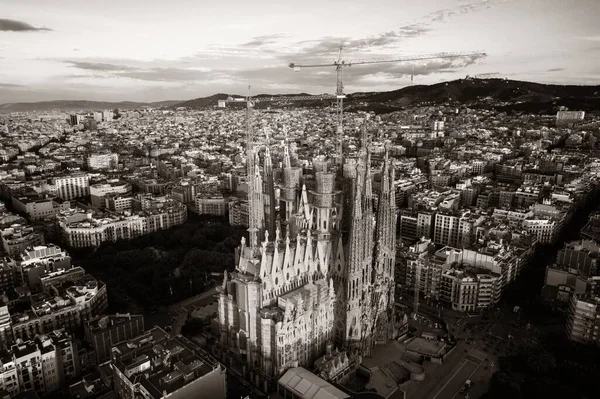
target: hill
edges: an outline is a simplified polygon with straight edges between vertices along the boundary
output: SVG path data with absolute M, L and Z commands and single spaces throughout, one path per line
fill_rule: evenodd
M 463 104 L 478 108 L 486 108 L 509 112 L 554 113 L 558 107 L 563 106 L 573 109 L 589 111 L 596 111 L 600 109 L 600 86 L 553 85 L 502 79 L 482 79 L 470 78 L 435 84 L 427 86 L 423 85 L 410 86 L 394 91 L 374 93 L 356 93 L 349 96 L 349 101 L 350 108 L 386 107 L 391 109 L 426 103 L 442 103 Z M 368 102 L 366 106 L 357 106 L 357 102 Z
M 374 111 L 378 113 L 384 113 L 422 104 L 441 104 L 466 105 L 473 108 L 493 109 L 510 113 L 520 113 L 553 114 L 561 105 L 571 109 L 591 112 L 600 110 L 600 86 L 553 85 L 502 79 L 489 79 L 467 78 L 431 85 L 418 85 L 406 87 L 396 90 L 381 92 L 360 92 L 347 95 L 344 106 L 350 111 L 357 110 Z M 186 101 L 166 101 L 150 103 L 136 102 L 53 101 L 32 103 L 12 103 L 0 105 L 0 113 L 20 111 L 86 111 L 118 108 L 123 109 L 134 109 L 148 107 L 174 109 L 180 107 L 191 109 L 208 109 L 216 107 L 219 100 L 227 99 L 231 95 L 219 93 L 211 96 L 198 98 Z M 256 108 L 277 108 L 290 107 L 323 106 L 332 104 L 330 100 L 304 101 L 258 101 Z M 263 94 L 252 96 L 259 99 L 285 97 L 307 96 L 307 93 L 281 95 Z M 244 102 L 227 104 L 227 108 L 237 108 L 246 106 Z M 230 97 L 243 98 L 242 94 Z
M 237 98 L 244 98 L 244 96 L 238 95 L 231 95 L 220 93 L 207 97 L 197 98 L 172 105 L 170 108 L 186 107 L 192 109 L 202 109 L 215 107 L 218 103 L 219 100 L 224 100 L 230 97 Z M 303 93 L 298 94 L 288 94 L 282 95 L 262 94 L 254 95 L 253 98 L 262 99 L 260 98 L 287 97 L 308 96 L 311 94 Z M 246 105 L 243 102 L 238 104 L 234 103 L 228 104 L 228 107 L 241 107 Z
M 168 107 L 181 101 L 163 101 L 150 103 L 138 102 L 106 102 L 96 101 L 74 100 L 58 100 L 56 101 L 51 101 L 27 103 L 8 103 L 0 105 L 0 113 L 39 111 L 86 111 L 112 109 L 118 108 L 121 109 L 136 109 L 148 107 L 155 108 Z
M 345 103 L 348 110 L 370 110 L 379 113 L 389 112 L 411 106 L 428 103 L 435 104 L 441 103 L 462 104 L 477 108 L 495 109 L 508 112 L 554 113 L 558 107 L 565 106 L 571 109 L 590 111 L 600 110 L 600 86 L 552 85 L 512 80 L 467 78 L 431 85 L 417 85 L 386 92 L 360 92 L 347 95 Z M 229 95 L 217 94 L 212 96 L 190 100 L 171 107 L 185 107 L 193 109 L 215 108 L 219 99 L 226 99 Z M 315 101 L 274 102 L 258 103 L 256 107 L 311 106 L 329 104 L 331 102 Z M 279 97 L 276 95 L 263 94 L 254 96 L 254 98 Z M 240 104 L 228 104 L 227 107 L 244 106 Z M 307 95 L 307 93 L 284 95 L 289 96 Z

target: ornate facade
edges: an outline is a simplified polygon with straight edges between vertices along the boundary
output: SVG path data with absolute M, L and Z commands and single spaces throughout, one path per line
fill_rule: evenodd
M 342 170 L 331 171 L 328 159 L 321 157 L 314 158 L 311 174 L 303 175 L 303 169 L 291 166 L 289 150 L 285 145 L 278 211 L 272 205 L 275 199 L 272 167 L 269 150 L 264 152 L 263 177 L 259 172 L 258 151 L 249 151 L 249 175 L 254 176 L 249 193 L 251 213 L 248 243 L 244 238 L 238 249 L 236 271 L 230 276 L 226 274 L 219 296 L 220 344 L 253 371 L 252 377 L 259 384 L 260 376 L 278 377 L 291 367 L 312 366 L 314 361 L 325 354 L 328 342 L 359 355 L 368 355 L 374 344 L 387 342 L 392 337 L 394 324 L 394 271 L 396 224 L 394 173 L 386 156 L 381 172 L 382 187 L 375 210 L 368 142 L 364 139 L 357 158 L 347 160 Z

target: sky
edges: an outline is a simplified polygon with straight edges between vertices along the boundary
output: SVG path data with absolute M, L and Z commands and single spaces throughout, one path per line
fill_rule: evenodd
M 288 64 L 334 63 L 341 45 L 343 60 L 395 59 L 441 52 L 470 52 L 475 54 L 455 58 L 350 66 L 344 70 L 345 92 L 394 90 L 411 84 L 411 72 L 416 84 L 430 84 L 471 76 L 496 77 L 556 84 L 600 84 L 600 0 L 300 0 L 224 0 L 0 0 L 0 103 L 63 100 L 143 101 L 184 100 L 220 93 L 245 94 L 250 84 L 252 93 L 335 93 L 336 78 L 333 66 L 292 71 Z

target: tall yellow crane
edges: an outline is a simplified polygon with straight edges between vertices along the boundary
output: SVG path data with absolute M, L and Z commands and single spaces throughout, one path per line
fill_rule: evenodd
M 431 54 L 424 54 L 386 59 L 384 58 L 365 60 L 351 60 L 347 61 L 342 58 L 342 48 L 340 46 L 337 59 L 333 63 L 313 64 L 304 64 L 290 63 L 289 67 L 295 71 L 299 71 L 303 68 L 312 68 L 335 67 L 337 79 L 336 92 L 337 118 L 337 130 L 338 162 L 342 163 L 343 111 L 343 101 L 346 97 L 344 93 L 343 78 L 343 68 L 355 65 L 360 65 L 386 63 L 427 60 L 434 59 L 449 59 L 470 56 L 485 56 L 486 54 L 480 51 L 472 52 L 447 52 Z

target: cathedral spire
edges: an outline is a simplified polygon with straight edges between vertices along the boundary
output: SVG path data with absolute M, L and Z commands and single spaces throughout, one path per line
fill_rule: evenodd
M 224 276 L 222 286 L 222 293 L 227 294 L 227 290 L 228 274 L 227 270 L 224 271 Z
M 354 187 L 354 201 L 352 209 L 352 220 L 362 220 L 363 202 L 363 183 L 364 175 L 363 166 L 360 161 L 357 166 L 357 172 L 356 177 L 354 180 L 355 189 Z
M 396 201 L 395 180 L 395 167 L 392 165 L 390 168 L 390 173 L 389 171 L 390 177 L 390 183 L 389 181 L 390 190 L 389 188 L 390 194 L 390 204 L 391 208 L 395 211 L 396 207 Z
M 250 181 L 248 181 L 249 191 L 249 219 L 250 245 L 252 249 L 256 248 L 261 239 L 264 232 L 265 223 L 264 204 L 262 189 L 262 180 L 259 169 L 259 158 L 258 154 L 255 150 L 253 156 L 255 161 L 253 169 L 254 171 L 254 175 L 249 177 Z
M 270 153 L 269 129 L 265 129 L 266 142 L 263 167 L 264 171 L 264 185 L 263 189 L 264 197 L 264 207 L 266 227 L 270 234 L 274 236 L 276 224 L 276 210 L 275 197 L 274 178 L 271 154 Z
M 382 171 L 381 176 L 381 189 L 382 193 L 389 194 L 389 158 L 388 147 L 386 144 L 384 155 L 384 159 Z
M 283 149 L 284 153 L 283 158 L 283 168 L 291 168 L 291 161 L 289 148 L 288 131 L 287 126 L 283 126 L 284 139 L 283 144 Z
M 371 153 L 367 148 L 367 154 L 366 159 L 364 183 L 365 188 L 364 195 L 365 198 L 364 203 L 364 210 L 366 214 L 372 213 L 373 209 L 373 196 L 372 187 L 371 164 Z

